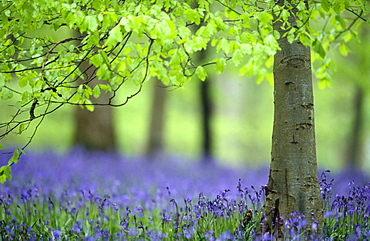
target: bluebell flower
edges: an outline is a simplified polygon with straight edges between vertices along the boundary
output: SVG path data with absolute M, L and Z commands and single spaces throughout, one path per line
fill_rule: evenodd
M 53 233 L 53 237 L 57 240 L 59 240 L 61 237 L 61 231 L 59 230 L 54 230 Z

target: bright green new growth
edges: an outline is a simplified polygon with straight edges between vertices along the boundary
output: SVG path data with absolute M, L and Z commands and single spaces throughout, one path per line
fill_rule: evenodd
M 336 41 L 341 54 L 345 55 L 349 52 L 346 43 L 357 34 L 356 30 L 368 12 L 364 1 L 309 1 L 308 8 L 304 1 L 297 1 L 298 15 L 297 27 L 291 27 L 287 20 L 292 13 L 286 8 L 282 9 L 272 1 L 218 0 L 199 1 L 181 0 L 104 1 L 90 0 L 71 1 L 63 0 L 58 1 L 42 0 L 32 1 L 16 0 L 12 1 L 2 0 L 0 8 L 0 33 L 2 40 L 0 44 L 0 96 L 2 101 L 6 101 L 14 107 L 14 114 L 6 121 L 1 124 L 1 139 L 12 132 L 22 133 L 33 120 L 41 122 L 46 115 L 53 112 L 66 104 L 81 105 L 92 111 L 95 105 L 120 106 L 126 104 L 128 100 L 140 92 L 143 83 L 153 77 L 161 79 L 164 84 L 170 86 L 181 86 L 193 77 L 205 80 L 207 76 L 206 68 L 213 68 L 219 74 L 226 70 L 230 64 L 238 68 L 240 75 L 257 75 L 257 82 L 267 78 L 271 83 L 273 78 L 271 71 L 274 55 L 279 48 L 277 41 L 281 36 L 272 28 L 273 14 L 277 14 L 284 23 L 290 43 L 297 40 L 313 49 L 313 62 L 320 62 L 314 65 L 316 77 L 320 80 L 320 86 L 330 85 L 330 67 L 333 65 L 327 53 L 331 48 L 336 49 L 332 42 Z M 116 101 L 120 89 L 128 80 L 138 85 L 138 90 L 121 103 Z M 216 53 L 214 60 L 204 63 L 194 63 L 192 55 L 206 48 L 215 49 Z M 108 103 L 93 103 L 89 98 L 99 96 L 102 90 L 112 92 L 112 97 Z M 0 182 L 4 182 L 7 178 L 11 178 L 10 166 L 17 161 L 13 157 L 10 163 L 0 169 Z M 79 67 L 85 60 L 97 67 L 96 76 L 89 76 Z M 108 80 L 108 84 L 102 83 L 92 88 L 87 85 L 96 78 L 103 80 Z M 76 84 L 79 78 L 84 80 L 84 84 Z M 76 31 L 82 34 L 76 36 Z

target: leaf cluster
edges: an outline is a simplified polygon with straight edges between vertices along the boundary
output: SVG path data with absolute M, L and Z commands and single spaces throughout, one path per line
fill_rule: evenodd
M 320 60 L 322 64 L 316 68 L 316 75 L 325 84 L 330 78 L 329 67 L 333 64 L 327 54 L 335 40 L 339 40 L 339 50 L 343 55 L 348 53 L 347 43 L 356 33 L 356 28 L 365 18 L 368 12 L 364 1 L 341 0 L 335 1 L 287 1 L 284 7 L 277 6 L 274 1 L 209 0 L 205 1 L 177 0 L 101 1 L 80 0 L 76 1 L 62 0 L 58 1 L 40 0 L 30 2 L 21 0 L 8 1 L 2 0 L 0 7 L 0 35 L 2 39 L 0 46 L 0 99 L 13 107 L 13 114 L 9 119 L 0 123 L 0 139 L 13 132 L 21 133 L 29 128 L 31 122 L 38 121 L 37 127 L 46 116 L 67 104 L 83 106 L 92 111 L 96 105 L 122 106 L 141 91 L 142 85 L 152 77 L 160 78 L 165 85 L 179 87 L 194 77 L 204 80 L 208 77 L 207 68 L 212 66 L 217 74 L 226 70 L 228 65 L 236 66 L 241 75 L 256 75 L 259 82 L 266 78 L 272 83 L 271 69 L 274 54 L 279 50 L 278 39 L 285 36 L 290 42 L 297 41 L 314 49 L 314 60 Z M 137 90 L 122 101 L 117 100 L 121 89 L 127 81 L 137 85 Z M 214 59 L 199 64 L 194 55 L 206 49 L 215 49 Z M 96 101 L 102 91 L 112 93 L 109 101 L 104 103 Z M 273 30 L 272 22 L 280 21 L 285 29 L 284 35 Z M 294 27 L 288 20 L 291 16 L 296 19 Z

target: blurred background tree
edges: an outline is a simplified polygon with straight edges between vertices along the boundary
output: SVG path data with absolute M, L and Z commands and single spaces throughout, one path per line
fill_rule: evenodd
M 166 115 L 166 104 L 167 94 L 168 88 L 162 84 L 160 80 L 156 78 L 153 82 L 155 82 L 151 85 L 152 89 L 152 98 L 150 118 L 149 119 L 150 123 L 148 141 L 147 148 L 146 152 L 147 156 L 155 156 L 159 154 L 165 154 L 164 134 L 164 130 Z
M 74 112 L 74 120 L 75 124 L 74 128 L 74 134 L 73 145 L 78 146 L 90 151 L 94 150 L 99 151 L 115 151 L 117 146 L 116 142 L 116 138 L 115 123 L 113 119 L 113 107 L 109 106 L 96 106 L 94 111 L 92 112 L 86 109 L 76 106 Z M 110 97 L 111 97 L 111 93 L 103 93 L 97 98 L 92 99 L 98 103 L 107 103 Z M 85 78 L 92 78 L 94 72 L 96 72 L 96 68 L 92 65 L 89 70 L 85 74 Z M 94 88 L 97 83 L 102 83 L 102 80 L 97 80 L 90 82 L 89 87 Z
M 200 98 L 199 100 L 201 108 L 200 107 L 201 117 L 201 126 L 202 134 L 201 155 L 204 162 L 208 162 L 212 160 L 214 155 L 213 150 L 213 142 L 214 134 L 212 130 L 213 110 L 213 102 L 212 98 L 211 89 L 212 83 L 214 79 L 214 76 L 207 73 L 207 78 L 203 81 L 200 82 L 199 87 L 199 94 Z M 209 51 L 203 50 L 197 54 L 196 58 L 197 62 L 202 63 L 209 61 L 211 56 L 209 55 Z
M 97 151 L 115 151 L 117 146 L 116 141 L 115 125 L 113 119 L 113 107 L 104 105 L 102 106 L 97 105 L 93 112 L 78 106 L 75 108 L 74 119 L 75 120 L 73 145 L 83 148 L 90 151 L 94 150 Z M 97 68 L 86 60 L 79 65 L 80 70 L 82 74 L 76 85 L 82 85 L 86 82 L 91 89 L 95 89 L 97 85 L 102 83 L 109 84 L 109 81 L 99 80 L 96 75 L 98 68 Z M 111 93 L 104 91 L 100 91 L 91 98 L 94 103 L 109 103 L 109 99 L 113 96 Z M 75 33 L 77 38 L 82 33 Z
M 369 111 L 370 107 L 369 103 L 370 83 L 370 69 L 368 65 L 368 61 L 369 57 L 367 53 L 370 48 L 370 30 L 364 26 L 359 33 L 359 37 L 361 41 L 360 44 L 353 41 L 350 46 L 350 50 L 347 55 L 346 49 L 342 50 L 347 57 L 345 58 L 341 57 L 339 60 L 339 66 L 343 66 L 343 73 L 342 78 L 345 78 L 352 86 L 352 90 L 353 94 L 352 99 L 352 107 L 351 126 L 349 130 L 347 143 L 346 153 L 344 153 L 345 162 L 348 168 L 361 169 L 364 165 L 366 161 L 369 162 L 369 156 L 366 157 L 366 152 L 364 151 L 369 149 L 369 145 L 365 148 L 369 143 Z

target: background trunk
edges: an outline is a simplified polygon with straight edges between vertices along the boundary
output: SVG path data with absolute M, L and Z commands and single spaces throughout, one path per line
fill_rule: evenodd
M 356 87 L 354 96 L 353 107 L 353 117 L 352 126 L 349 139 L 348 140 L 348 147 L 346 159 L 347 164 L 347 168 L 356 169 L 361 168 L 363 153 L 363 146 L 362 133 L 364 132 L 363 127 L 363 107 L 365 99 L 364 96 L 365 96 L 364 91 L 365 91 L 362 86 L 358 84 Z
M 76 107 L 75 112 L 75 125 L 74 144 L 89 150 L 111 151 L 116 149 L 116 140 L 113 116 L 113 108 L 109 106 L 96 106 L 94 111 L 92 112 L 80 107 Z M 85 73 L 85 80 L 79 80 L 81 83 L 94 77 L 97 69 L 93 66 L 89 67 L 89 62 L 84 62 L 81 66 L 81 71 L 84 72 L 88 68 L 89 68 Z M 93 103 L 107 103 L 111 95 L 110 93 L 105 93 L 105 91 L 101 91 L 100 97 L 96 99 L 92 98 Z M 92 89 L 97 84 L 103 82 L 95 79 L 88 84 Z
M 318 182 L 314 120 L 314 112 L 310 50 L 309 48 L 296 41 L 290 44 L 284 36 L 278 41 L 281 49 L 275 56 L 274 61 L 274 118 L 272 142 L 272 155 L 268 185 L 266 192 L 265 213 L 267 219 L 265 228 L 271 233 L 276 232 L 282 238 L 283 232 L 281 220 L 289 217 L 291 213 L 296 212 L 306 215 L 309 224 L 311 220 L 311 215 L 314 215 L 315 220 L 321 223 L 322 219 L 322 200 L 320 196 L 320 190 Z M 280 23 L 274 23 L 274 29 L 282 33 L 280 27 Z M 291 16 L 291 22 L 294 23 L 294 18 Z M 309 230 L 312 225 L 307 225 Z
M 147 156 L 160 154 L 164 152 L 164 119 L 165 111 L 166 95 L 167 88 L 164 87 L 162 83 L 159 79 L 155 79 L 155 85 L 153 89 L 152 106 L 151 111 L 150 124 L 149 137 L 147 147 Z
M 212 141 L 211 128 L 212 106 L 212 102 L 210 94 L 210 81 L 208 78 L 206 81 L 202 81 L 200 84 L 200 89 L 201 107 L 202 125 L 203 137 L 202 150 L 203 160 L 209 162 L 212 158 Z
M 201 118 L 202 134 L 203 140 L 201 148 L 202 148 L 202 159 L 204 162 L 208 162 L 212 161 L 213 154 L 212 147 L 213 143 L 213 139 L 211 125 L 212 118 L 213 112 L 213 105 L 211 95 L 211 81 L 212 81 L 209 75 L 206 80 L 200 82 L 200 87 L 199 87 L 201 111 Z M 203 64 L 207 61 L 208 57 L 208 50 L 202 50 L 196 55 L 198 64 Z

